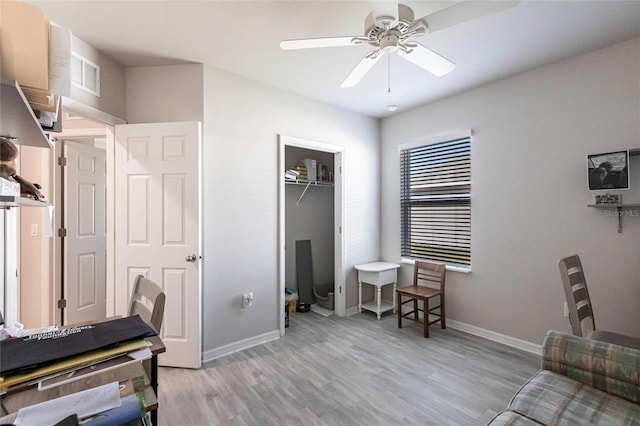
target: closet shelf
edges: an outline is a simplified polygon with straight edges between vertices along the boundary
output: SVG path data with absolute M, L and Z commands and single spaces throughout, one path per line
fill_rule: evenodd
M 39 201 L 24 197 L 10 196 L 0 196 L 0 209 L 10 209 L 14 207 L 26 206 L 43 207 L 49 206 L 49 204 L 45 202 Z
M 46 207 L 50 204 L 43 201 L 37 201 L 30 198 L 24 197 L 15 197 L 11 195 L 0 195 L 0 209 L 9 209 L 13 207 L 27 206 L 38 207 Z
M 332 182 L 316 181 L 311 181 L 301 180 L 291 181 L 285 180 L 285 184 L 290 185 L 300 185 L 309 186 L 309 185 L 325 187 L 333 187 L 334 183 Z
M 297 201 L 297 205 L 299 205 L 302 199 L 306 193 L 310 186 L 325 187 L 332 187 L 334 186 L 333 182 L 315 181 L 297 180 L 295 181 L 285 180 L 285 185 L 301 185 L 305 186 L 305 188 L 300 196 Z

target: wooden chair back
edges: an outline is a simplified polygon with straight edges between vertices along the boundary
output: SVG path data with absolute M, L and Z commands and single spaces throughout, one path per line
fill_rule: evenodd
M 415 261 L 414 272 L 413 285 L 416 286 L 420 285 L 438 289 L 443 293 L 445 289 L 446 271 L 446 266 L 443 264 L 439 264 L 421 261 Z
M 129 315 L 139 315 L 146 322 L 154 327 L 159 334 L 162 324 L 166 297 L 161 287 L 154 282 L 146 278 L 142 275 L 138 275 L 135 280 L 129 307 Z
M 558 263 L 564 291 L 568 307 L 569 315 L 569 319 L 572 329 L 572 333 L 577 336 L 586 337 L 595 330 L 595 321 L 583 269 L 579 256 L 576 254 L 562 259 Z

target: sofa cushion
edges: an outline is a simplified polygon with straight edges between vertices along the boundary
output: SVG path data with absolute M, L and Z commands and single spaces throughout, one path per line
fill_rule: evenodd
M 543 344 L 543 350 L 542 369 L 550 370 L 598 389 L 640 405 L 640 350 L 562 333 L 551 330 L 546 335 Z
M 540 426 L 540 424 L 522 415 L 515 412 L 509 411 L 504 411 L 493 418 L 489 424 L 492 426 Z
M 510 403 L 509 409 L 515 411 L 536 421 L 548 425 L 563 424 L 588 425 L 640 425 L 640 406 L 631 402 L 596 389 L 556 373 L 547 370 L 543 370 L 538 373 L 515 394 Z

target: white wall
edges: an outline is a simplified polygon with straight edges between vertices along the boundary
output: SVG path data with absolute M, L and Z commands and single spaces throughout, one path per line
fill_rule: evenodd
M 19 254 L 18 259 L 19 271 L 20 321 L 27 328 L 41 327 L 51 324 L 50 294 L 51 258 L 53 239 L 45 235 L 47 223 L 47 209 L 42 207 L 28 207 L 24 206 L 17 209 L 20 223 L 18 232 L 19 244 Z M 45 202 L 53 203 L 53 191 L 48 180 L 51 173 L 51 150 L 21 145 L 18 159 L 20 163 L 18 174 L 30 182 L 41 184 L 42 188 L 41 192 L 45 197 Z
M 597 327 L 640 337 L 640 217 L 624 217 L 623 234 L 618 234 L 616 217 L 605 217 L 603 210 L 586 207 L 595 200 L 594 193 L 587 191 L 586 154 L 640 147 L 640 38 L 567 60 L 451 97 L 384 120 L 382 124 L 382 256 L 389 260 L 400 260 L 399 175 L 398 145 L 457 129 L 474 129 L 472 168 L 472 274 L 449 272 L 447 279 L 447 308 L 449 317 L 458 321 L 540 344 L 546 330 L 555 329 L 570 332 L 568 319 L 563 317 L 564 298 L 557 263 L 560 258 L 576 253 L 581 256 L 594 309 Z M 625 202 L 640 203 L 640 162 L 637 156 L 630 165 L 631 190 L 623 191 Z M 408 281 L 411 265 L 402 267 L 401 279 Z
M 205 71 L 204 182 L 205 213 L 204 272 L 204 334 L 203 349 L 207 351 L 277 330 L 280 311 L 278 304 L 278 183 L 281 178 L 278 174 L 278 133 L 345 147 L 344 155 L 346 220 L 344 227 L 346 241 L 347 291 L 347 306 L 357 305 L 357 285 L 352 265 L 379 258 L 379 125 L 377 120 L 328 106 L 227 73 L 207 67 Z M 241 293 L 253 290 L 254 306 L 249 311 L 240 308 Z

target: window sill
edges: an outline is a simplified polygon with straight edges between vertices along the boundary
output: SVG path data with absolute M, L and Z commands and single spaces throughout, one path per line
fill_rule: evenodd
M 472 271 L 471 267 L 464 267 L 460 266 L 446 265 L 446 270 L 456 272 L 468 274 Z M 415 260 L 414 259 L 406 258 L 401 258 L 401 264 L 413 265 L 415 264 Z

